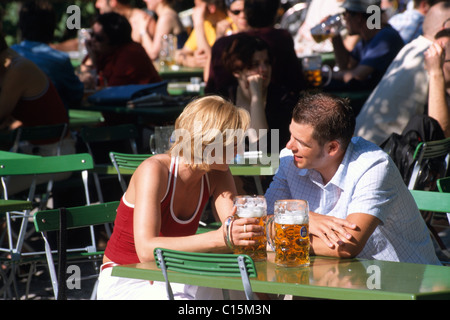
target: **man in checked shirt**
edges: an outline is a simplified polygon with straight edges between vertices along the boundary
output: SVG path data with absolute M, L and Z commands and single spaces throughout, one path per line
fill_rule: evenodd
M 280 199 L 303 199 L 308 201 L 310 212 L 309 216 L 311 248 L 310 254 L 350 258 L 353 257 L 382 260 L 429 264 L 440 264 L 435 252 L 428 230 L 418 209 L 397 168 L 388 155 L 376 145 L 359 137 L 353 137 L 355 119 L 352 109 L 347 100 L 323 93 L 303 95 L 294 109 L 290 129 L 291 137 L 285 149 L 281 151 L 279 169 L 266 193 L 268 214 L 273 214 L 274 202 Z

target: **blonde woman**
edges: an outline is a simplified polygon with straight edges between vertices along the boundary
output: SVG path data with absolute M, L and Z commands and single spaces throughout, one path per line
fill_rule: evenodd
M 101 273 L 98 294 L 98 299 L 166 299 L 164 283 L 124 279 L 111 276 L 112 265 L 154 261 L 153 251 L 156 247 L 195 252 L 227 252 L 227 246 L 224 240 L 223 228 L 202 234 L 196 234 L 201 213 L 210 196 L 222 222 L 233 213 L 233 201 L 236 191 L 232 176 L 224 158 L 209 164 L 198 156 L 212 151 L 213 156 L 222 151 L 235 148 L 236 142 L 241 143 L 241 138 L 236 139 L 228 133 L 247 129 L 250 120 L 248 112 L 217 96 L 205 96 L 190 103 L 176 121 L 175 128 L 182 138 L 178 138 L 168 153 L 153 156 L 142 163 L 134 173 L 118 208 L 114 231 L 107 245 Z M 231 237 L 234 245 L 248 245 L 252 242 L 243 239 L 264 233 L 261 227 L 255 226 L 255 219 L 238 219 L 233 225 Z M 175 299 L 194 299 L 219 298 L 210 294 L 209 289 L 173 284 Z M 247 223 L 246 234 L 243 225 Z

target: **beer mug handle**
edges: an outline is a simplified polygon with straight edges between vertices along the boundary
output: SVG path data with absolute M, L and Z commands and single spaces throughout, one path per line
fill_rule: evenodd
M 149 144 L 150 150 L 153 155 L 157 154 L 156 153 L 156 152 L 155 135 L 153 134 L 150 135 Z
M 268 217 L 266 225 L 266 232 L 267 242 L 272 250 L 273 251 L 275 251 L 275 246 L 273 242 L 273 238 L 272 236 L 274 228 L 273 227 L 274 219 L 274 215 L 272 215 Z
M 326 80 L 327 78 L 326 82 L 321 85 L 324 87 L 330 84 L 331 80 L 332 80 L 332 76 L 333 70 L 329 65 L 325 64 L 324 64 L 321 69 L 322 74 L 328 74 Z M 323 77 L 322 78 L 323 80 Z

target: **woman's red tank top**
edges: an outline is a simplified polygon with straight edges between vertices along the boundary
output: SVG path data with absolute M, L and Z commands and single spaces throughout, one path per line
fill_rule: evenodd
M 177 218 L 173 212 L 173 201 L 178 169 L 178 158 L 172 158 L 169 173 L 169 179 L 166 194 L 161 203 L 161 224 L 160 237 L 176 237 L 192 235 L 196 233 L 203 210 L 210 196 L 209 182 L 206 174 L 202 179 L 199 199 L 197 207 L 191 218 L 187 220 L 181 220 Z M 105 250 L 105 255 L 114 262 L 120 264 L 128 264 L 140 262 L 136 252 L 134 239 L 133 226 L 133 221 L 134 205 L 127 203 L 123 195 L 118 208 L 113 232 Z

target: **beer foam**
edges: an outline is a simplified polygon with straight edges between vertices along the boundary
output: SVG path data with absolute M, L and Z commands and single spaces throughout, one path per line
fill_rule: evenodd
M 310 221 L 308 215 L 302 215 L 300 211 L 296 211 L 290 212 L 287 211 L 283 214 L 279 214 L 275 216 L 275 222 L 279 224 L 291 224 L 289 225 L 296 224 L 306 224 Z
M 266 211 L 264 207 L 258 206 L 253 206 L 249 207 L 238 207 L 237 210 L 237 215 L 241 218 L 259 218 L 264 216 L 265 214 L 266 216 Z

